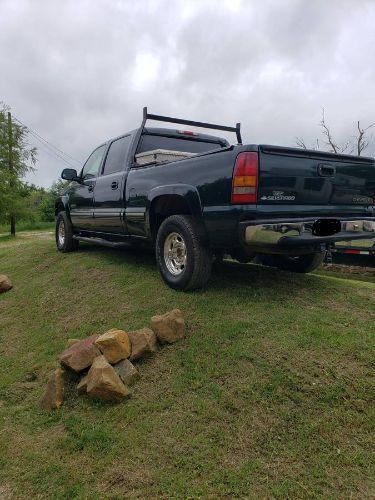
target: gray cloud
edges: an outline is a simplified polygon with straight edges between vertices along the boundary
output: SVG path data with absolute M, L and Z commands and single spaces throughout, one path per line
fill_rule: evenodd
M 0 0 L 0 98 L 10 105 L 15 115 L 46 138 L 74 157 L 83 160 L 94 146 L 110 137 L 139 126 L 142 106 L 147 105 L 154 112 L 229 124 L 241 121 L 246 141 L 295 145 L 295 136 L 302 136 L 311 144 L 319 133 L 318 125 L 322 105 L 340 141 L 355 133 L 355 123 L 359 118 L 365 125 L 375 121 L 375 29 L 375 2 L 368 0 L 286 0 L 282 2 L 275 0 L 217 0 L 114 2 L 91 0 L 57 2 L 45 0 Z M 47 186 L 57 178 L 64 164 L 39 149 L 38 171 L 28 179 Z M 374 144 L 368 153 L 375 154 Z

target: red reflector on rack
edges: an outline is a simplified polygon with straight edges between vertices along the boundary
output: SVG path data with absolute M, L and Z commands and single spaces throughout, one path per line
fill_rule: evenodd
M 179 130 L 177 131 L 179 134 L 193 136 L 198 136 L 199 134 L 195 132 L 191 131 L 187 131 Z

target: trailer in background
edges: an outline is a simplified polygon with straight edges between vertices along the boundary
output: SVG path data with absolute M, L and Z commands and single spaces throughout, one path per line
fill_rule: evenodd
M 367 240 L 360 240 L 341 242 L 337 242 L 333 251 L 336 253 L 341 254 L 366 255 L 375 257 L 375 239 L 371 239 Z

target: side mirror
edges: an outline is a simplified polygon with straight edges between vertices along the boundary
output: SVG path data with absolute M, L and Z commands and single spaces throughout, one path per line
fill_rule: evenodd
M 80 179 L 75 169 L 74 169 L 67 168 L 62 171 L 61 176 L 62 179 L 70 181 L 77 181 L 77 183 Z

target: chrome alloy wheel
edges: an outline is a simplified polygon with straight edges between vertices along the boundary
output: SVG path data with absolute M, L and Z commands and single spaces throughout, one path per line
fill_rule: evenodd
M 181 274 L 184 270 L 186 265 L 187 256 L 187 252 L 185 242 L 181 235 L 177 231 L 169 234 L 165 240 L 164 247 L 164 259 L 166 266 L 168 270 L 172 275 L 177 276 Z
M 60 222 L 58 228 L 58 242 L 60 247 L 63 247 L 65 242 L 65 225 L 63 220 L 60 220 Z

